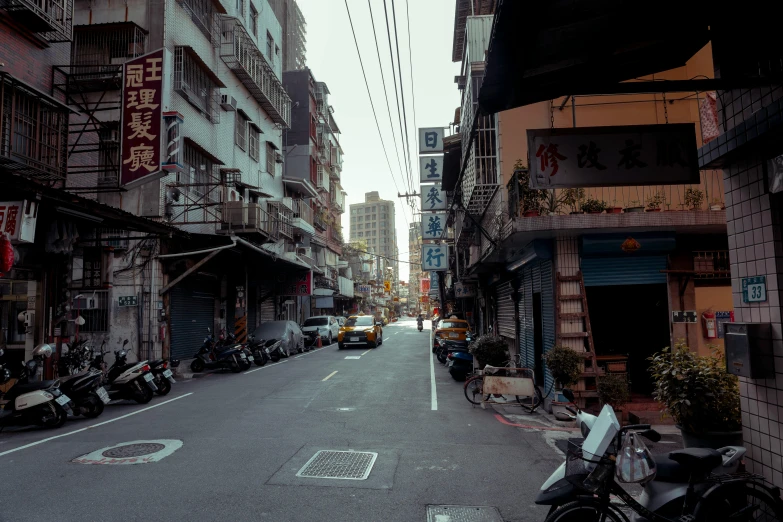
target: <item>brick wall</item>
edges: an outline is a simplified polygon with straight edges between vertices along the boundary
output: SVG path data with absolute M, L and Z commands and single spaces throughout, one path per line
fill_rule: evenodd
M 52 86 L 52 65 L 67 65 L 70 60 L 70 42 L 49 44 L 10 19 L 5 13 L 0 12 L 0 62 L 4 63 L 3 71 L 45 93 L 51 96 Z

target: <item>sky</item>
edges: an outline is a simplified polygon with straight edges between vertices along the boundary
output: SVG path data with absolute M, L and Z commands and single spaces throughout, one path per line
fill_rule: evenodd
M 371 94 L 389 161 L 385 157 L 382 142 L 377 129 L 350 26 L 345 0 L 296 0 L 307 22 L 307 63 L 316 80 L 327 82 L 336 122 L 341 131 L 340 142 L 344 152 L 342 187 L 347 192 L 346 211 L 342 219 L 344 238 L 350 237 L 348 205 L 364 201 L 365 192 L 377 190 L 382 199 L 395 201 L 397 242 L 401 261 L 408 261 L 408 226 L 412 219 L 412 210 L 397 193 L 419 191 L 419 168 L 416 127 L 447 127 L 453 119 L 455 110 L 459 105 L 459 92 L 453 78 L 459 74 L 459 64 L 451 62 L 455 0 L 386 0 L 395 66 L 392 70 L 384 10 L 384 0 L 347 0 Z M 412 176 L 412 187 L 408 180 L 404 158 L 392 71 L 399 85 L 392 2 L 395 8 L 401 68 Z M 371 4 L 391 116 L 390 122 L 370 15 Z M 413 82 L 409 54 L 406 6 L 409 14 Z M 400 280 L 408 281 L 408 264 L 400 262 Z

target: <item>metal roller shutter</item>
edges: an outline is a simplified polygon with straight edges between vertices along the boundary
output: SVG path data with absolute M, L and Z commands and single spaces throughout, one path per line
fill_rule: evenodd
M 257 287 L 251 287 L 248 289 L 247 308 L 247 329 L 248 335 L 252 334 L 255 330 L 257 326 Z
M 516 328 L 515 305 L 513 297 L 513 288 L 511 282 L 497 285 L 496 290 L 497 305 L 496 308 L 497 312 L 498 334 L 511 339 L 516 339 Z
M 171 358 L 178 359 L 192 358 L 202 343 L 204 338 L 207 334 L 207 328 L 214 328 L 214 317 L 215 295 L 210 292 L 206 292 L 185 286 L 175 286 L 171 292 Z
M 258 290 L 259 301 L 258 305 L 259 311 L 259 324 L 269 321 L 273 321 L 276 320 L 276 309 L 275 304 L 276 296 L 272 289 L 271 285 L 259 285 Z
M 531 367 L 534 360 L 534 336 L 533 313 L 533 282 L 532 269 L 529 266 L 522 271 L 522 279 L 520 287 L 520 293 L 522 296 L 522 303 L 520 307 L 520 349 L 521 361 L 525 367 Z
M 667 280 L 666 273 L 660 272 L 667 268 L 667 256 L 640 256 L 638 257 L 590 257 L 582 258 L 581 264 L 585 286 L 600 286 L 646 284 L 665 284 Z
M 541 262 L 541 289 L 543 324 L 543 349 L 545 354 L 555 344 L 556 340 L 555 310 L 554 295 L 554 284 L 553 264 L 551 260 Z M 547 391 L 553 385 L 550 373 L 545 371 L 545 384 Z M 544 363 L 541 361 L 535 361 L 535 364 L 540 365 Z

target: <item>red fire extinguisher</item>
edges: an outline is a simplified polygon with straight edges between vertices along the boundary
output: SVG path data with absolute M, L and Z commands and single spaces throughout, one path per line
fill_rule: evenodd
M 714 311 L 708 310 L 702 313 L 702 320 L 703 336 L 708 339 L 712 339 L 717 338 L 717 325 Z
M 0 233 L 0 275 L 10 272 L 14 263 L 14 249 L 8 237 L 4 234 Z

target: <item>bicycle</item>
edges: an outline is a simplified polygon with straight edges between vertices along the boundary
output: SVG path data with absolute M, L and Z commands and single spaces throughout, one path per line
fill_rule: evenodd
M 531 413 L 543 404 L 544 398 L 538 386 L 536 385 L 534 373 L 532 369 L 519 367 L 521 364 L 521 358 L 519 354 L 515 354 L 511 359 L 506 362 L 504 367 L 487 367 L 476 375 L 468 378 L 464 385 L 464 393 L 468 401 L 475 405 L 479 405 L 483 402 L 492 402 L 490 398 L 502 398 L 507 402 L 511 402 L 515 401 L 520 406 Z M 499 394 L 484 394 L 483 390 L 484 382 L 484 375 L 496 375 L 500 372 L 505 373 L 507 377 L 519 377 L 533 379 L 534 393 L 533 397 L 516 396 L 511 400 L 503 395 Z M 529 400 L 531 404 L 524 404 Z
M 615 481 L 616 456 L 619 443 L 615 444 L 615 449 L 597 459 L 585 458 L 580 445 L 569 443 L 565 474 L 565 478 L 580 491 L 575 500 L 562 505 L 550 513 L 545 522 L 577 522 L 588 521 L 615 522 L 628 522 L 628 516 L 620 509 L 623 505 L 650 522 L 711 522 L 715 521 L 768 522 L 783 520 L 783 503 L 780 499 L 778 488 L 767 484 L 763 477 L 749 473 L 739 472 L 723 475 L 691 476 L 681 513 L 673 518 L 651 511 L 643 506 Z M 632 425 L 621 428 L 616 440 L 621 440 L 625 432 L 641 429 L 649 429 L 649 425 Z M 589 473 L 584 463 L 596 464 L 595 468 Z M 619 499 L 621 503 L 612 502 L 612 497 Z M 760 517 L 754 516 L 760 512 Z

